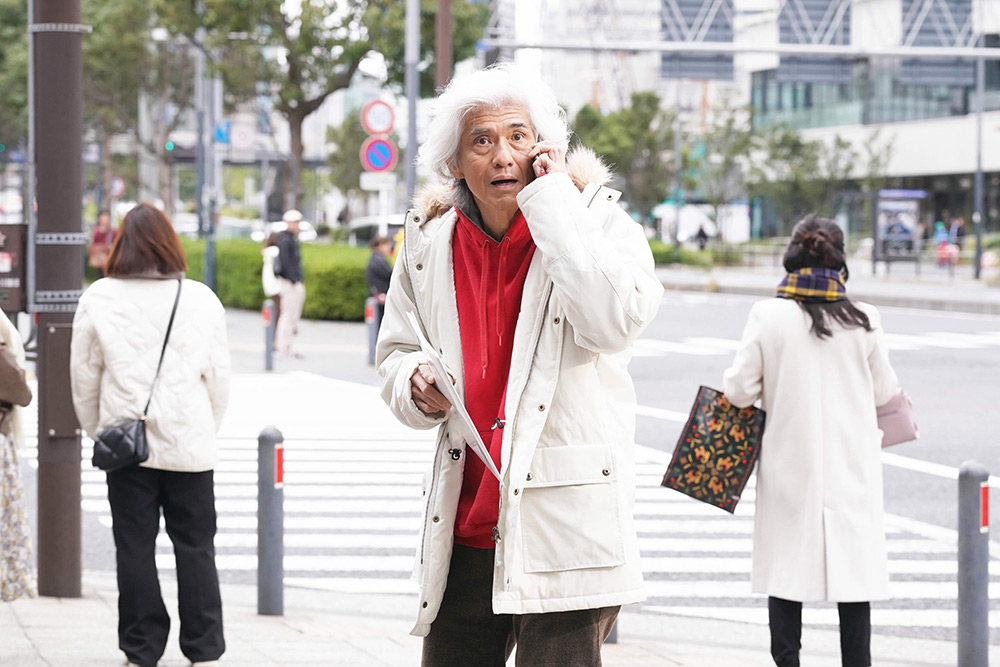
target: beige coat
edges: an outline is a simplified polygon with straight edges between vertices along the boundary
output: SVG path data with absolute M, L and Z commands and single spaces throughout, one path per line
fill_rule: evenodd
M 74 405 L 79 422 L 91 437 L 105 428 L 139 417 L 148 398 L 177 290 L 177 280 L 104 278 L 91 285 L 81 297 L 74 319 L 71 346 L 71 382 Z M 150 405 L 147 429 L 150 456 L 142 467 L 183 472 L 201 472 L 214 469 L 217 459 L 216 433 L 228 403 L 230 368 L 224 309 L 215 294 L 202 283 L 185 279 L 161 372 Z
M 842 329 L 831 323 L 833 337 L 822 341 L 810 332 L 810 318 L 795 301 L 774 298 L 753 305 L 735 360 L 724 376 L 724 393 L 735 406 L 745 407 L 760 399 L 767 416 L 757 471 L 755 527 L 753 540 L 752 591 L 796 601 L 826 600 L 844 602 L 877 600 L 887 596 L 888 575 L 883 512 L 882 471 L 880 457 L 881 432 L 877 427 L 876 406 L 887 403 L 900 388 L 889 361 L 878 310 L 867 304 L 856 304 L 868 314 L 874 331 L 857 328 Z
M 503 435 L 501 469 L 506 487 L 501 489 L 493 596 L 493 612 L 519 614 L 563 611 L 636 603 L 644 598 L 633 512 L 635 475 L 634 458 L 635 392 L 627 370 L 632 344 L 656 312 L 663 294 L 643 231 L 617 204 L 619 193 L 592 182 L 580 192 L 566 175 L 553 173 L 533 181 L 517 197 L 537 247 L 527 274 L 515 333 L 505 409 L 508 419 Z M 435 204 L 408 215 L 405 240 L 391 283 L 377 349 L 377 364 L 383 379 L 383 397 L 402 423 L 418 429 L 440 428 L 434 460 L 425 488 L 423 527 L 416 574 L 421 590 L 414 634 L 425 636 L 441 605 L 451 557 L 454 523 L 466 456 L 464 441 L 449 431 L 449 422 L 422 414 L 412 402 L 409 377 L 425 357 L 404 318 L 407 311 L 417 312 L 430 342 L 438 347 L 455 378 L 459 393 L 463 392 L 462 356 L 451 253 L 451 237 L 457 215 Z M 462 452 L 456 461 L 447 452 L 454 447 Z

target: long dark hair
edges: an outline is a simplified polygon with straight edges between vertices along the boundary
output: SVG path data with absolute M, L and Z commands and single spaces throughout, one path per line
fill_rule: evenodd
M 846 283 L 849 276 L 845 257 L 844 234 L 835 221 L 810 214 L 796 224 L 792 232 L 792 237 L 783 259 L 784 269 L 790 273 L 803 268 L 825 268 L 839 271 Z M 821 339 L 831 337 L 830 320 L 834 320 L 844 327 L 861 327 L 868 331 L 872 330 L 868 316 L 847 298 L 838 301 L 828 302 L 798 302 L 812 320 L 811 332 Z
M 187 268 L 185 257 L 178 238 L 170 222 L 161 210 L 148 203 L 140 203 L 128 212 L 122 222 L 107 262 L 106 275 L 113 277 L 119 276 L 138 275 L 154 272 L 166 275 L 185 272 Z

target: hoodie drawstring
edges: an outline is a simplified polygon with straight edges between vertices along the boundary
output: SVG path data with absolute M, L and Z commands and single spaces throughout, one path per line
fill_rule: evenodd
M 498 265 L 497 286 L 497 305 L 496 330 L 498 338 L 498 345 L 502 347 L 503 343 L 502 335 L 505 329 L 505 314 L 504 299 L 506 282 L 505 278 L 507 253 L 510 245 L 510 241 L 509 237 L 505 236 L 500 243 L 500 256 Z
M 489 254 L 488 243 L 485 239 L 482 244 L 482 268 L 480 280 L 480 292 L 479 296 L 480 308 L 481 336 L 481 350 L 482 378 L 485 379 L 488 365 L 488 339 L 486 331 L 487 313 L 487 283 Z

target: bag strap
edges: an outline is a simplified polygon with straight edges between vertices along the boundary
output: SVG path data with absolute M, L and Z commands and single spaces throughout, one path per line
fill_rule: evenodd
M 142 418 L 145 419 L 147 415 L 151 400 L 161 369 L 165 352 L 169 339 L 176 312 L 183 283 L 183 277 L 178 280 L 178 286 L 176 295 L 160 355 L 156 372 L 147 402 L 142 414 Z

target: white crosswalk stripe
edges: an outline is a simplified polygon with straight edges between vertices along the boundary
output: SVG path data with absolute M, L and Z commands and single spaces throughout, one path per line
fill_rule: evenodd
M 370 430 L 329 428 L 324 438 L 315 421 L 285 435 L 285 585 L 341 592 L 403 595 L 408 605 L 417 588 L 410 577 L 420 526 L 422 478 L 432 456 L 434 432 L 415 433 L 398 425 L 379 403 L 375 388 L 298 374 L 292 376 L 304 400 L 302 410 L 321 410 L 323 405 L 338 405 L 338 413 L 373 424 Z M 733 516 L 658 486 L 670 455 L 639 446 L 635 512 L 648 599 L 642 608 L 647 611 L 766 624 L 766 605 L 750 593 L 749 575 L 755 493 L 752 480 Z M 872 618 L 876 632 L 891 627 L 953 629 L 957 627 L 956 545 L 943 528 L 940 535 L 915 532 L 906 520 L 887 517 L 891 599 L 874 604 Z M 268 423 L 250 397 L 257 389 L 251 376 L 234 383 L 234 402 L 223 428 L 216 482 L 219 533 L 216 542 L 218 567 L 224 580 L 254 583 L 256 567 L 256 439 L 249 425 Z M 83 510 L 107 527 L 111 522 L 103 473 L 92 470 L 85 445 L 83 469 Z M 807 606 L 804 622 L 836 626 L 836 608 Z M 157 540 L 157 566 L 162 572 L 175 569 L 170 541 L 162 531 Z M 990 598 L 1000 593 L 1000 559 L 990 561 Z M 990 626 L 1000 628 L 1000 612 L 993 611 Z M 31 447 L 24 453 L 29 460 L 38 456 Z M 294 413 L 285 422 L 295 424 Z
M 974 350 L 1000 346 L 1000 331 L 983 331 L 974 333 L 932 332 L 913 334 L 885 333 L 886 341 L 890 350 L 897 352 L 939 349 Z M 637 339 L 634 349 L 633 357 L 658 357 L 672 355 L 707 356 L 730 356 L 738 348 L 739 340 L 708 337 L 688 337 L 675 342 L 648 338 Z

